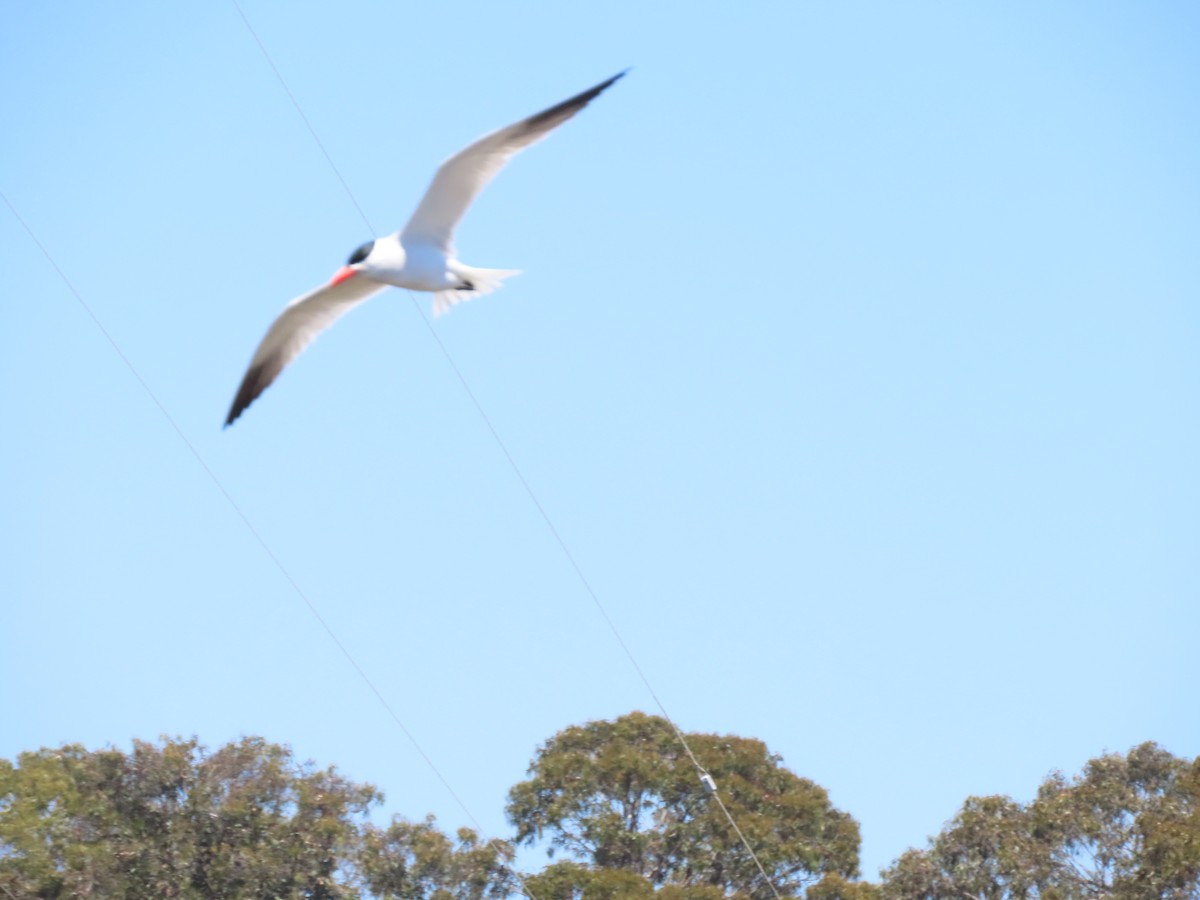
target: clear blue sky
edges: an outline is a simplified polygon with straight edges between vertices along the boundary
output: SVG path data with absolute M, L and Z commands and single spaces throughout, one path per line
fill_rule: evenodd
M 940 828 L 970 793 L 1030 796 L 1045 773 L 1152 738 L 1178 755 L 1199 755 L 1200 447 L 1200 11 L 1191 3 L 526 4 L 244 3 L 246 11 L 379 234 L 401 227 L 440 161 L 472 139 L 633 65 L 630 76 L 503 172 L 466 218 L 458 243 L 468 263 L 525 270 L 500 293 L 456 309 L 434 326 L 670 711 L 683 729 L 757 736 L 861 822 L 866 876 Z M 230 4 L 11 5 L 0 33 L 0 185 L 237 502 L 488 831 L 504 836 L 503 800 L 541 742 L 563 726 L 654 706 L 403 292 L 375 299 L 325 334 L 229 431 L 219 426 L 254 346 L 285 301 L 324 281 L 369 234 Z M 9 319 L 0 336 L 5 421 L 0 538 L 0 756 L 71 740 L 92 746 L 194 732 L 211 745 L 257 733 L 386 791 L 387 811 L 458 827 L 466 819 L 266 556 L 6 208 L 0 208 L 0 286 Z

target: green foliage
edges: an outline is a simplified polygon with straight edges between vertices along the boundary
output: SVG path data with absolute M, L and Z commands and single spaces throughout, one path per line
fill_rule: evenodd
M 396 819 L 385 830 L 368 825 L 358 860 L 362 880 L 372 895 L 387 900 L 415 900 L 420 897 L 435 900 L 482 900 L 507 896 L 518 890 L 508 868 L 513 856 L 511 844 L 497 839 L 482 844 L 473 830 L 459 829 L 457 844 L 437 828 L 431 815 L 419 824 Z
M 637 712 L 611 722 L 599 721 L 565 729 L 541 746 L 529 771 L 532 777 L 511 789 L 507 813 L 517 829 L 517 842 L 531 843 L 549 837 L 549 852 L 566 851 L 572 859 L 605 870 L 623 869 L 641 876 L 652 885 L 715 889 L 721 897 L 741 890 L 750 899 L 773 895 L 713 798 L 706 791 L 667 721 Z M 833 808 L 824 789 L 784 768 L 759 740 L 691 733 L 686 737 L 701 764 L 716 779 L 721 797 L 759 857 L 778 891 L 795 894 L 827 872 L 852 877 L 858 872 L 859 827 L 849 815 Z M 587 886 L 579 886 L 561 896 L 585 896 Z
M 721 888 L 707 885 L 693 886 L 668 885 L 657 891 L 647 878 L 625 869 L 591 867 L 578 862 L 561 861 L 550 865 L 541 872 L 527 879 L 527 888 L 537 900 L 652 900 L 729 900 L 729 895 Z M 745 900 L 745 894 L 733 894 L 733 900 Z
M 884 874 L 883 897 L 904 900 L 964 897 L 1004 900 L 1011 898 L 1041 898 L 1045 900 L 1082 900 L 1087 897 L 1120 900 L 1193 900 L 1200 895 L 1200 759 L 1191 763 L 1174 757 L 1151 742 L 1122 755 L 1108 755 L 1089 761 L 1082 775 L 1069 781 L 1057 773 L 1045 780 L 1032 804 L 1024 806 L 1004 797 L 971 798 L 926 851 L 908 851 Z
M 206 756 L 195 741 L 165 741 L 161 747 L 137 741 L 129 755 L 113 750 L 89 752 L 76 745 L 20 755 L 16 766 L 6 763 L 0 771 L 0 887 L 13 896 L 51 898 L 83 896 L 126 897 L 284 897 L 335 898 L 352 896 L 339 885 L 339 871 L 355 832 L 350 819 L 363 815 L 378 796 L 373 787 L 353 785 L 333 772 L 297 768 L 285 749 L 249 738 Z
M 182 898 L 348 900 L 361 897 L 474 900 L 507 894 L 509 847 L 501 842 L 480 845 L 469 831 L 460 832 L 457 846 L 434 828 L 432 819 L 416 825 L 397 820 L 384 830 L 361 822 L 371 806 L 383 799 L 373 787 L 351 783 L 331 769 L 319 770 L 295 763 L 288 749 L 251 737 L 209 754 L 193 740 L 164 740 L 160 746 L 136 741 L 130 755 L 113 749 L 90 752 L 76 745 L 20 755 L 16 764 L 0 760 L 0 898 Z
M 878 886 L 870 883 L 859 881 L 850 881 L 837 874 L 828 874 L 820 882 L 808 889 L 805 895 L 806 900 L 880 900 L 880 890 Z
M 0 900 L 64 900 L 75 897 L 202 900 L 496 900 L 521 894 L 509 841 L 481 839 L 467 828 L 450 837 L 432 819 L 375 826 L 365 817 L 383 798 L 374 788 L 294 760 L 289 749 L 250 737 L 210 753 L 193 739 L 134 743 L 131 752 L 66 745 L 0 761 Z M 1049 776 L 1028 805 L 1003 797 L 970 798 L 926 850 L 905 852 L 877 885 L 856 881 L 858 827 L 848 815 L 833 808 L 822 788 L 787 771 L 759 740 L 692 733 L 689 742 L 782 895 L 820 900 L 1192 900 L 1200 899 L 1200 760 L 1177 759 L 1152 743 L 1092 760 L 1078 777 Z M 567 856 L 525 880 L 536 900 L 762 900 L 773 896 L 664 720 L 636 713 L 610 722 L 594 722 L 561 731 L 538 750 L 527 779 L 512 788 L 507 809 L 521 842 L 544 841 Z
M 627 900 L 648 900 L 654 896 L 653 884 L 639 874 L 622 869 L 597 869 L 577 862 L 563 861 L 551 865 L 538 874 L 527 878 L 528 890 L 539 900 Z

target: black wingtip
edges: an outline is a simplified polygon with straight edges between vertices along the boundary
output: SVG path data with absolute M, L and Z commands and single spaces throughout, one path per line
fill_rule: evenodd
M 262 363 L 258 365 L 252 365 L 246 373 L 235 397 L 224 424 L 223 429 L 233 424 L 254 401 L 272 382 L 277 371 L 271 372 L 267 363 Z
M 238 394 L 230 408 L 223 426 L 223 430 L 229 428 L 240 416 L 245 409 L 249 406 L 249 402 L 246 402 L 244 397 L 245 389 L 245 384 L 243 383 L 239 390 Z
M 628 72 L 628 68 L 606 80 L 570 98 L 528 118 L 523 124 L 529 128 L 552 127 L 569 118 L 583 108 Z
M 616 82 L 624 77 L 631 71 L 632 67 L 627 67 L 613 76 L 597 85 L 584 94 L 590 94 L 594 97 L 597 96 L 611 86 Z

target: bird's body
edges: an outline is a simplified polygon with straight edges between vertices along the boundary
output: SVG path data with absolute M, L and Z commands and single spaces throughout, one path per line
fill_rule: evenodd
M 433 292 L 452 289 L 462 281 L 451 270 L 451 259 L 437 247 L 427 244 L 417 243 L 405 248 L 398 233 L 375 240 L 370 256 L 370 267 L 365 266 L 358 274 L 389 285 L 418 291 Z
M 458 302 L 440 298 L 442 294 L 463 294 L 462 299 L 486 293 L 498 286 L 504 278 L 519 273 L 515 270 L 483 269 L 466 265 L 448 254 L 441 248 L 419 239 L 411 239 L 406 243 L 399 232 L 375 241 L 373 250 L 358 275 L 387 285 L 435 294 L 435 314 L 445 310 L 438 307 L 443 303 Z
M 225 425 L 231 424 L 314 338 L 344 313 L 389 285 L 434 294 L 434 315 L 440 314 L 459 302 L 494 291 L 517 270 L 477 268 L 458 261 L 453 242 L 454 229 L 474 198 L 515 153 L 545 136 L 623 76 L 624 72 L 551 108 L 481 138 L 443 164 L 404 230 L 361 245 L 328 283 L 292 301 L 277 318 L 258 347 L 231 406 Z

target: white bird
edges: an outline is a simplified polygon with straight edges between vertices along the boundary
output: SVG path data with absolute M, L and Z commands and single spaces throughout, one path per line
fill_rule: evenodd
M 293 300 L 278 316 L 258 346 L 230 408 L 225 426 L 229 426 L 321 332 L 332 325 L 340 316 L 389 285 L 433 293 L 435 317 L 461 301 L 492 292 L 517 271 L 471 267 L 455 259 L 454 230 L 473 200 L 514 154 L 541 139 L 571 117 L 626 73 L 622 72 L 584 92 L 521 121 L 480 138 L 442 164 L 409 222 L 402 230 L 359 246 L 328 283 Z

